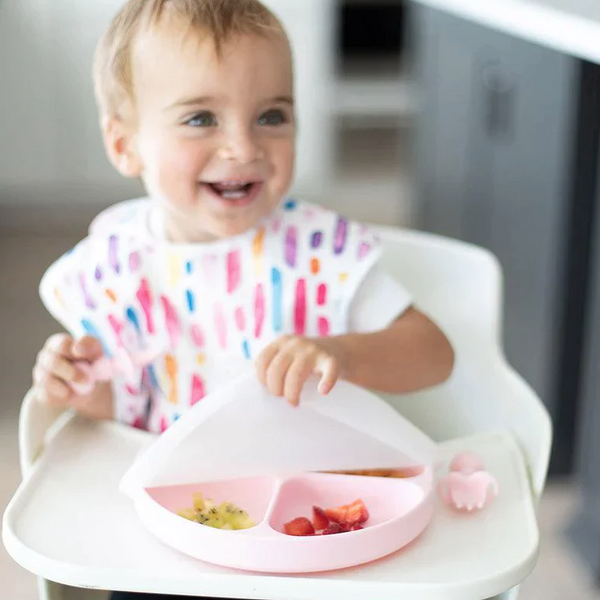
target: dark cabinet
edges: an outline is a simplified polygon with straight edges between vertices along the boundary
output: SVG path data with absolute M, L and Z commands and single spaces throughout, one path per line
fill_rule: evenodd
M 417 131 L 418 210 L 422 229 L 472 242 L 490 249 L 501 261 L 505 278 L 504 346 L 508 360 L 540 394 L 558 424 L 561 409 L 560 374 L 562 359 L 566 294 L 565 283 L 569 266 L 569 244 L 573 179 L 573 153 L 576 133 L 579 63 L 575 59 L 431 9 L 412 6 L 412 42 L 421 107 Z
M 596 581 L 600 582 L 600 520 L 599 516 L 600 496 L 600 406 L 600 189 L 600 66 L 586 64 L 584 86 L 582 90 L 582 110 L 588 118 L 580 118 L 581 130 L 587 133 L 588 147 L 585 156 L 588 170 L 595 172 L 595 177 L 589 177 L 587 188 L 590 199 L 588 212 L 580 215 L 579 237 L 586 229 L 589 242 L 589 259 L 587 263 L 588 280 L 587 284 L 586 307 L 583 313 L 583 358 L 580 372 L 581 380 L 580 401 L 581 409 L 578 419 L 577 470 L 580 504 L 578 513 L 572 524 L 571 533 L 580 556 L 596 576 Z

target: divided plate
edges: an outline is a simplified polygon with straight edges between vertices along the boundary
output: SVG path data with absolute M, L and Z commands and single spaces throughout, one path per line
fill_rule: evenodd
M 285 477 L 259 477 L 209 483 L 177 485 L 149 488 L 135 500 L 137 512 L 147 528 L 163 542 L 184 553 L 206 562 L 242 570 L 285 573 L 303 573 L 333 570 L 354 566 L 375 560 L 400 549 L 412 541 L 425 529 L 432 516 L 432 471 L 428 467 L 421 475 L 411 478 L 399 479 L 316 473 Z M 295 537 L 284 534 L 284 524 L 299 516 L 311 518 L 313 505 L 328 508 L 347 504 L 361 498 L 367 507 L 370 517 L 362 530 L 325 536 Z M 192 494 L 199 492 L 218 503 L 230 501 L 248 512 L 256 527 L 238 531 L 219 530 L 187 520 L 177 515 L 176 511 L 192 505 Z
M 318 395 L 316 381 L 307 384 L 300 408 L 292 409 L 282 399 L 271 397 L 254 374 L 242 377 L 204 399 L 185 414 L 138 457 L 121 481 L 121 491 L 131 498 L 144 525 L 164 543 L 191 556 L 214 564 L 252 571 L 302 573 L 337 569 L 369 562 L 401 548 L 421 533 L 431 518 L 432 469 L 438 450 L 437 445 L 377 396 L 346 382 L 339 382 L 326 399 Z M 362 498 L 372 516 L 363 530 L 334 535 L 299 538 L 283 534 L 283 523 L 301 516 L 311 518 L 313 505 L 329 508 L 350 503 Z M 199 492 L 218 503 L 229 501 L 248 511 L 256 526 L 244 531 L 225 531 L 197 524 L 177 515 L 176 511 L 192 505 L 192 493 Z M 406 469 L 424 465 L 422 474 L 412 478 L 397 479 L 335 474 L 331 471 L 386 469 Z

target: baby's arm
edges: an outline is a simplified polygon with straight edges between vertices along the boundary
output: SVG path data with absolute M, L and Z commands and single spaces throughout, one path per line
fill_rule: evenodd
M 400 318 L 383 330 L 367 334 L 354 333 L 328 338 L 313 339 L 292 337 L 284 337 L 267 347 L 257 361 L 257 368 L 260 379 L 274 395 L 285 397 L 293 406 L 298 404 L 302 387 L 310 375 L 315 374 L 321 375 L 320 392 L 326 395 L 340 377 L 363 387 L 391 393 L 406 393 L 440 384 L 450 377 L 454 363 L 454 352 L 446 336 L 431 320 L 414 308 L 410 308 Z
M 94 338 L 87 336 L 76 342 L 68 334 L 58 334 L 50 337 L 38 355 L 36 364 L 33 370 L 33 391 L 37 400 L 56 407 L 73 408 L 81 414 L 89 418 L 109 420 L 113 418 L 113 395 L 111 383 L 97 383 L 92 392 L 86 395 L 77 395 L 70 387 L 70 383 L 84 383 L 87 379 L 86 375 L 73 364 L 77 361 L 93 362 L 104 354 L 99 342 Z
M 350 334 L 324 341 L 325 345 L 330 344 L 331 351 L 340 356 L 343 377 L 361 386 L 391 393 L 408 393 L 440 384 L 447 380 L 452 372 L 454 364 L 454 352 L 450 343 L 442 331 L 422 313 L 411 307 L 397 320 L 387 328 L 379 332 L 364 334 Z

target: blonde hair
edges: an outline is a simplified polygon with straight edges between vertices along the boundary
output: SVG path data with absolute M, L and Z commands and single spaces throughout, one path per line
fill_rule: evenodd
M 94 61 L 94 80 L 96 97 L 102 117 L 118 117 L 121 109 L 124 104 L 133 100 L 132 46 L 137 35 L 157 25 L 166 10 L 171 11 L 188 23 L 190 29 L 207 33 L 212 39 L 218 54 L 224 42 L 235 35 L 242 34 L 266 35 L 270 33 L 279 33 L 285 37 L 285 30 L 275 15 L 258 0 L 128 0 L 124 7 L 119 11 L 98 43 Z

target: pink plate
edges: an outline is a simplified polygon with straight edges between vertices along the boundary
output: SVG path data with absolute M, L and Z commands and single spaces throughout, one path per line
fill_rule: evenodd
M 397 479 L 315 473 L 283 478 L 269 477 L 244 479 L 222 482 L 149 488 L 135 499 L 137 511 L 147 528 L 166 544 L 190 556 L 217 565 L 251 571 L 279 573 L 307 573 L 347 568 L 372 561 L 397 551 L 415 539 L 427 527 L 432 515 L 432 470 L 428 468 L 415 478 Z M 304 516 L 311 518 L 313 504 L 327 508 L 349 503 L 362 498 L 371 515 L 363 530 L 326 536 L 294 537 L 283 533 L 284 524 L 295 517 Z M 192 505 L 192 494 L 199 491 L 216 502 L 230 501 L 245 509 L 257 524 L 254 528 L 241 531 L 223 531 L 189 521 L 177 515 L 175 511 Z

